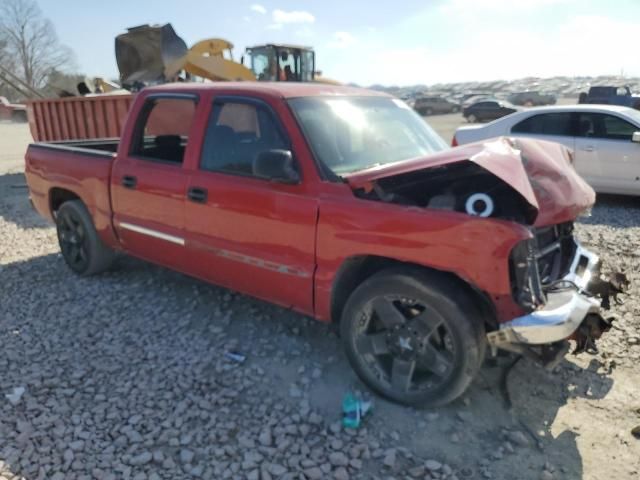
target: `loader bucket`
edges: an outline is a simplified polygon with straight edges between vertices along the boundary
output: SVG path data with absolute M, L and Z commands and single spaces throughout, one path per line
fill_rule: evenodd
M 116 37 L 115 42 L 116 59 L 120 75 L 120 79 L 123 85 L 132 85 L 137 82 L 161 82 L 171 80 L 165 77 L 166 66 L 179 64 L 180 60 L 186 56 L 188 50 L 186 43 L 175 32 L 170 23 L 162 26 L 153 26 L 145 25 L 137 27 L 129 28 L 127 32 Z

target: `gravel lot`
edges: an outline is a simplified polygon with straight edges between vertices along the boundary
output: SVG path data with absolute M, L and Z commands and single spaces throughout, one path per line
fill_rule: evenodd
M 489 360 L 467 395 L 447 408 L 415 411 L 374 398 L 374 409 L 357 432 L 340 428 L 340 404 L 345 391 L 365 389 L 351 372 L 332 328 L 296 314 L 130 258 L 121 258 L 112 272 L 92 278 L 75 277 L 60 258 L 54 230 L 30 209 L 21 169 L 28 133 L 26 125 L 0 125 L 0 372 L 0 479 L 137 479 L 221 478 L 256 479 L 385 478 L 500 479 L 633 479 L 640 475 L 640 441 L 629 433 L 640 421 L 640 199 L 602 196 L 591 217 L 582 219 L 578 232 L 582 240 L 600 253 L 611 267 L 624 267 L 634 283 L 625 304 L 615 308 L 616 326 L 602 341 L 599 355 L 568 356 L 552 374 L 522 360 L 508 373 L 506 384 L 513 406 L 507 409 L 500 378 L 512 359 L 507 356 Z M 444 136 L 461 117 L 447 115 L 428 119 Z M 235 350 L 248 356 L 244 364 L 231 361 L 223 355 Z M 15 388 L 25 388 L 20 399 L 10 396 Z

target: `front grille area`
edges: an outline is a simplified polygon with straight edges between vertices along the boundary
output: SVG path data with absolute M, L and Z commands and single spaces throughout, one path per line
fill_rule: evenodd
M 541 282 L 543 286 L 548 285 L 562 278 L 568 274 L 575 255 L 577 246 L 573 238 L 574 228 L 572 221 L 552 226 L 535 229 L 535 237 L 537 244 L 537 260 L 539 276 Z

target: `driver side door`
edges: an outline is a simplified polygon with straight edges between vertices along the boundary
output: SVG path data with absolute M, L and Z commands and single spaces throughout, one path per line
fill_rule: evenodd
M 318 206 L 316 196 L 311 194 L 304 180 L 291 184 L 257 176 L 254 172 L 255 160 L 260 153 L 275 149 L 291 150 L 290 142 L 276 115 L 265 102 L 244 97 L 226 96 L 213 101 L 198 166 L 189 179 L 185 209 L 185 223 L 187 254 L 191 272 L 214 283 L 306 313 L 313 313 L 313 274 L 315 266 L 315 234 Z

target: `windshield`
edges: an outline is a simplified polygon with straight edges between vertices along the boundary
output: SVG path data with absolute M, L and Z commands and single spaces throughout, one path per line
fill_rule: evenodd
M 337 175 L 342 175 L 375 166 L 397 162 L 445 150 L 449 147 L 428 124 L 403 102 L 397 99 L 382 97 L 307 97 L 293 99 L 289 101 L 311 147 L 317 159 Z
M 250 57 L 251 69 L 259 81 L 277 81 L 276 58 L 274 48 L 262 47 L 257 48 L 246 49 Z

